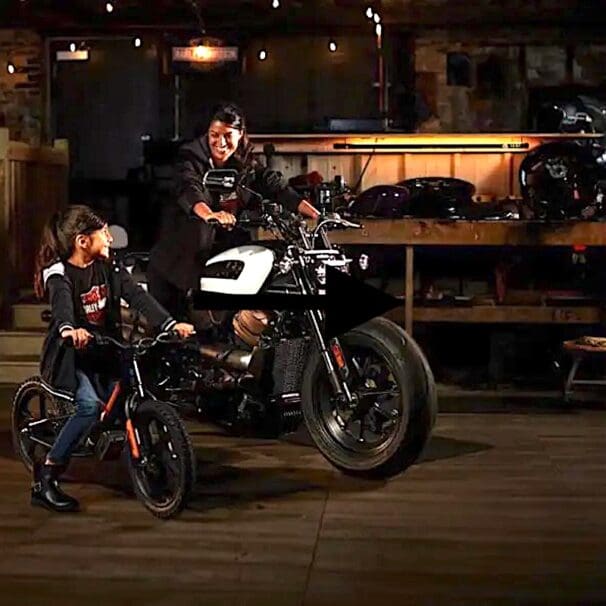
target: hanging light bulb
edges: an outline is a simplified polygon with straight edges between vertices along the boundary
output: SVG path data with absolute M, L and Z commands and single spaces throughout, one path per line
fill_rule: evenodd
M 328 47 L 330 52 L 335 53 L 338 47 L 336 41 L 331 39 L 329 42 Z
M 377 23 L 375 27 L 375 32 L 377 37 L 380 37 L 382 32 L 382 27 L 380 23 Z
M 133 40 L 133 44 L 135 48 L 137 48 L 141 47 L 142 43 L 142 41 L 140 37 L 135 37 Z
M 280 1 L 278 0 L 272 0 L 272 8 L 276 9 L 280 7 Z
M 261 61 L 265 61 L 267 57 L 267 52 L 265 49 L 261 49 L 258 53 L 258 59 Z
M 77 47 L 75 42 L 71 42 L 73 43 L 70 43 L 69 48 L 70 52 L 75 52 Z
M 114 11 L 114 7 L 112 3 L 113 2 L 107 2 L 105 6 L 105 9 L 107 13 L 111 13 Z
M 372 7 L 370 6 L 368 6 L 366 10 L 366 16 L 368 19 L 372 19 L 373 17 L 374 12 Z
M 13 74 L 16 72 L 16 68 L 14 64 L 12 62 L 8 62 L 7 67 L 7 71 L 9 74 Z
M 373 19 L 376 24 L 380 23 L 381 19 L 380 15 L 377 13 L 375 13 L 373 17 Z

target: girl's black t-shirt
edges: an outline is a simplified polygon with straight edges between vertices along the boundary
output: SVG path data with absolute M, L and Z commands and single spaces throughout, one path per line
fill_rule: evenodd
M 72 284 L 72 297 L 74 310 L 75 328 L 83 328 L 100 333 L 107 333 L 110 302 L 109 275 L 109 265 L 98 259 L 84 269 L 65 262 L 66 273 Z M 118 372 L 118 367 L 114 356 L 108 357 L 105 349 L 90 343 L 86 348 L 76 351 L 76 366 L 90 376 L 99 373 L 103 376 L 114 375 Z
M 81 327 L 105 330 L 107 326 L 109 302 L 109 278 L 107 265 L 102 261 L 95 261 L 83 269 L 66 262 L 66 272 L 73 286 L 72 292 L 75 320 L 77 324 L 76 328 Z

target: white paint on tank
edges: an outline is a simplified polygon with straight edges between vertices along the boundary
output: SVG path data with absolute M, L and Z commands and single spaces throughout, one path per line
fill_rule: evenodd
M 243 261 L 244 266 L 238 278 L 233 279 L 202 277 L 200 281 L 200 289 L 203 291 L 228 294 L 253 295 L 259 292 L 272 270 L 274 262 L 274 253 L 269 249 L 256 245 L 246 245 L 229 249 L 211 258 L 206 262 L 205 266 L 209 267 L 217 263 L 231 261 Z

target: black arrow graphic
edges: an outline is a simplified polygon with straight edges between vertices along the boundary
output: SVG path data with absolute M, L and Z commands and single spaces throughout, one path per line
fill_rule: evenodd
M 305 295 L 275 294 L 237 295 L 196 291 L 193 296 L 193 307 L 198 310 L 230 310 L 257 309 L 294 310 L 321 309 L 326 311 L 326 336 L 330 338 L 343 333 L 352 328 L 403 304 L 400 300 L 377 289 L 367 285 L 334 268 L 326 266 L 326 295 Z

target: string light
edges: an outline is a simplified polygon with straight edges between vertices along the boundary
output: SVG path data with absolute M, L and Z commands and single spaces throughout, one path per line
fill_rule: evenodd
M 332 40 L 330 40 L 328 45 L 329 51 L 335 53 L 338 47 L 336 41 Z
M 135 48 L 137 48 L 141 47 L 142 43 L 142 41 L 140 37 L 135 37 L 133 40 L 133 44 Z
M 266 60 L 267 56 L 267 52 L 265 49 L 261 49 L 258 53 L 258 58 L 261 62 L 262 61 Z
M 378 24 L 380 23 L 381 19 L 380 15 L 377 13 L 375 13 L 373 17 L 375 23 Z
M 377 23 L 375 27 L 375 32 L 377 37 L 380 37 L 382 32 L 382 27 L 380 23 Z
M 372 19 L 374 14 L 373 8 L 370 6 L 368 6 L 366 10 L 366 16 L 368 19 Z
M 111 13 L 114 11 L 114 7 L 112 3 L 113 2 L 107 2 L 105 6 L 105 7 L 107 13 Z
M 280 1 L 278 0 L 272 0 L 272 8 L 276 9 L 280 7 Z
M 9 74 L 13 74 L 16 72 L 16 68 L 14 64 L 12 62 L 8 62 L 7 67 L 7 71 Z
M 77 47 L 75 42 L 71 42 L 73 43 L 70 43 L 69 48 L 70 52 L 75 52 Z

